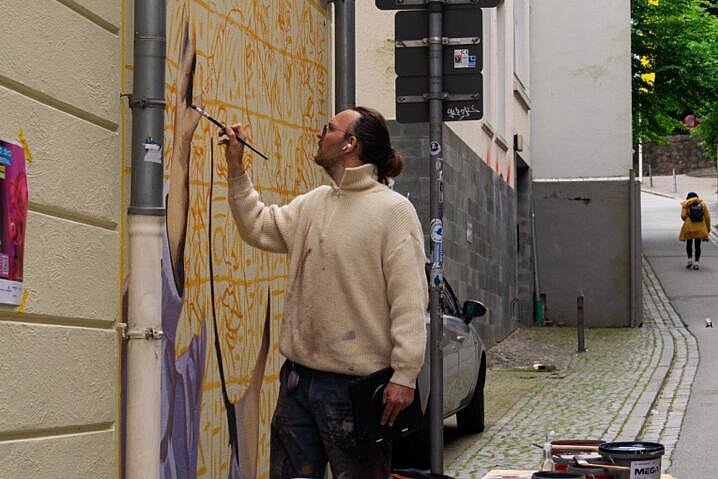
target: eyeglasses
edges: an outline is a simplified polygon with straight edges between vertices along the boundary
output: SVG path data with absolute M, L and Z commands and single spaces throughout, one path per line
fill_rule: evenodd
M 339 131 L 345 133 L 346 135 L 350 135 L 350 133 L 346 130 L 340 129 L 330 123 L 328 123 L 323 125 L 321 132 L 320 137 L 324 137 L 328 131 Z

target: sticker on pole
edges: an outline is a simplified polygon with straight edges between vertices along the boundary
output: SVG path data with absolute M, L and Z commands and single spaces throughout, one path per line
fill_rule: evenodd
M 432 242 L 437 243 L 442 243 L 443 239 L 443 227 L 441 219 L 435 219 L 431 221 L 430 230 L 430 237 Z
M 441 153 L 441 145 L 436 141 L 432 141 L 430 145 L 430 153 L 433 155 L 437 155 Z
M 476 68 L 477 63 L 477 59 L 476 55 L 470 55 L 469 49 L 454 49 L 454 57 L 453 57 L 455 69 L 471 69 Z
M 434 262 L 431 267 L 430 276 L 430 285 L 434 287 L 439 287 L 443 282 L 443 276 L 441 264 L 437 262 Z

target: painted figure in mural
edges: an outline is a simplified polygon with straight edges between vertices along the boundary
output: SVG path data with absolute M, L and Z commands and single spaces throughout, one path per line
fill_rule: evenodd
M 229 359 L 222 352 L 213 304 L 188 341 L 178 341 L 178 325 L 183 317 L 185 305 L 185 261 L 187 238 L 187 225 L 190 200 L 189 171 L 193 135 L 200 121 L 200 114 L 189 106 L 195 101 L 201 104 L 201 99 L 193 99 L 193 82 L 196 60 L 195 40 L 185 13 L 182 45 L 175 88 L 176 98 L 171 164 L 166 192 L 167 216 L 167 232 L 163 247 L 162 280 L 163 284 L 162 325 L 164 333 L 162 344 L 163 356 L 161 414 L 161 478 L 195 478 L 198 474 L 198 469 L 207 470 L 200 462 L 200 438 L 203 421 L 202 416 L 216 410 L 223 410 L 226 416 L 226 426 L 229 433 L 229 446 L 225 450 L 229 466 L 226 474 L 231 479 L 255 478 L 257 469 L 259 397 L 269 345 L 268 326 L 266 321 L 260 350 L 256 354 L 256 365 L 240 398 L 232 402 L 228 393 L 224 366 Z M 221 398 L 209 397 L 204 386 L 209 355 L 216 357 L 221 388 Z M 207 451 L 208 461 L 224 461 L 216 457 L 217 451 Z M 211 302 L 216 301 L 212 293 Z
M 701 241 L 708 241 L 711 225 L 709 211 L 704 201 L 694 192 L 688 192 L 686 199 L 682 202 L 681 217 L 683 221 L 678 240 L 686 242 L 686 251 L 688 258 L 686 266 L 687 269 L 699 270 L 699 262 L 701 254 Z
M 288 254 L 290 262 L 280 334 L 280 350 L 287 359 L 281 370 L 279 396 L 272 422 L 270 463 L 271 478 L 322 477 L 328 461 L 336 478 L 388 478 L 391 460 L 391 445 L 376 446 L 363 443 L 353 434 L 353 420 L 347 384 L 357 378 L 390 366 L 395 370 L 384 395 L 382 423 L 392 425 L 398 413 L 413 401 L 418 371 L 422 367 L 426 339 L 424 321 L 428 298 L 424 269 L 425 258 L 422 229 L 412 203 L 387 187 L 389 179 L 401 173 L 404 161 L 392 148 L 386 123 L 380 112 L 358 106 L 339 113 L 322 128 L 314 161 L 328 173 L 332 185 L 324 185 L 297 197 L 284 206 L 262 204 L 243 162 L 244 149 L 236 137 L 246 139 L 245 131 L 238 123 L 225 131 L 230 207 L 242 239 L 251 245 L 269 251 Z

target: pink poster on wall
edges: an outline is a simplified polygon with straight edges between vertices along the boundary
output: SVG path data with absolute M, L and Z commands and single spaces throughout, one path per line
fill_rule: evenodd
M 24 150 L 20 144 L 13 141 L 0 139 L 0 304 L 18 305 L 22 297 L 23 263 L 24 244 L 28 204 L 28 193 Z

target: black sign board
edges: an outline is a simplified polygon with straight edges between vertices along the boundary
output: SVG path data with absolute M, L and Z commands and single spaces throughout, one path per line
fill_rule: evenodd
M 443 91 L 449 92 L 449 96 L 443 103 L 443 121 L 480 120 L 483 115 L 482 91 L 483 87 L 482 77 L 479 73 L 471 75 L 443 75 Z M 419 101 L 429 90 L 428 76 L 413 76 L 403 77 L 396 77 L 396 90 L 397 98 L 396 109 L 397 121 L 401 123 L 428 122 L 429 112 L 429 103 L 425 101 Z M 452 96 L 457 97 L 462 99 L 452 99 Z
M 476 74 L 482 71 L 482 47 L 481 43 L 482 27 L 482 10 L 474 7 L 448 7 L 443 10 L 442 21 L 443 36 L 447 38 L 448 44 L 443 45 L 443 74 Z M 428 12 L 423 10 L 397 12 L 395 16 L 395 69 L 398 76 L 426 75 L 429 71 L 428 50 L 428 42 L 424 41 L 428 36 Z
M 382 10 L 418 9 L 423 9 L 428 7 L 429 0 L 375 0 L 376 7 Z M 480 8 L 492 8 L 503 2 L 503 0 L 443 0 L 444 5 L 469 5 Z

